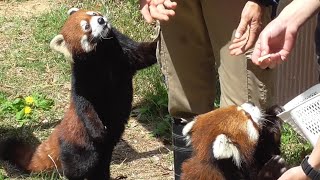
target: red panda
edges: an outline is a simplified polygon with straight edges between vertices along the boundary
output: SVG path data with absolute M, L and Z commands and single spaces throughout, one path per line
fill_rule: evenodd
M 250 103 L 245 103 L 240 106 L 231 106 L 218 109 L 212 111 L 198 116 L 184 127 L 183 131 L 188 143 L 192 145 L 193 151 L 191 158 L 185 161 L 182 165 L 182 171 L 181 180 L 227 180 L 244 179 L 248 180 L 271 179 L 277 179 L 287 169 L 284 160 L 279 156 L 280 152 L 281 122 L 275 115 L 281 111 L 280 106 L 275 106 L 269 109 L 265 114 L 261 112 L 259 108 Z
M 3 142 L 0 146 L 1 158 L 15 164 L 19 167 L 28 172 L 38 172 L 50 170 L 57 168 L 69 179 L 91 179 L 95 180 L 106 179 L 110 179 L 110 163 L 113 150 L 116 144 L 120 139 L 130 114 L 133 95 L 132 79 L 136 71 L 150 66 L 156 62 L 156 41 L 150 42 L 136 42 L 129 38 L 112 27 L 108 19 L 97 12 L 73 8 L 68 11 L 69 15 L 59 34 L 50 42 L 50 47 L 55 50 L 62 53 L 68 58 L 72 60 L 72 85 L 70 106 L 66 112 L 63 119 L 46 141 L 34 148 L 29 144 L 17 141 L 9 141 Z

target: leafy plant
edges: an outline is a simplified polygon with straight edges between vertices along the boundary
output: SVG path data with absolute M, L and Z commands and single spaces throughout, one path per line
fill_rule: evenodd
M 0 96 L 0 103 L 1 101 L 0 108 L 0 114 L 5 115 L 10 115 L 14 114 L 17 121 L 18 121 L 21 127 L 24 123 L 33 119 L 33 112 L 35 111 L 46 110 L 50 110 L 53 104 L 53 100 L 49 99 L 48 99 L 43 95 L 37 94 L 33 94 L 33 95 L 25 97 L 19 97 L 12 100 L 6 99 L 4 95 Z
M 171 123 L 171 119 L 170 115 L 168 115 L 166 116 L 160 121 L 159 120 L 156 124 L 156 128 L 153 131 L 153 135 L 156 137 L 161 137 L 168 142 L 172 141 L 171 140 L 171 127 L 172 127 Z
M 10 179 L 6 176 L 0 171 L 0 180 L 7 180 Z
M 308 143 L 295 131 L 293 129 L 290 125 L 286 124 L 285 123 L 282 130 L 281 145 L 281 151 L 283 154 L 284 160 L 285 158 L 289 165 L 299 165 L 301 161 L 306 155 L 311 153 L 312 149 L 312 145 Z

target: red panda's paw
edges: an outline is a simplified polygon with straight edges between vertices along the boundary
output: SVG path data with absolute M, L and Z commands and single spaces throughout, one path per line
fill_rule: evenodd
M 284 172 L 288 170 L 288 168 L 285 160 L 279 155 L 275 155 L 263 166 L 258 175 L 258 180 L 271 180 L 278 179 Z

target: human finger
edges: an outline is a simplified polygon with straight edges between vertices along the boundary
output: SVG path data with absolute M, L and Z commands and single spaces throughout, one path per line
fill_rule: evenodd
M 247 40 L 245 39 L 248 39 L 244 36 L 240 38 L 235 38 L 232 42 L 230 46 L 228 47 L 230 51 L 230 54 L 233 54 L 233 52 L 240 50 L 238 49 L 244 46 Z
M 244 51 L 246 51 L 252 47 L 256 41 L 258 36 L 259 36 L 259 34 L 261 30 L 260 25 L 258 24 L 251 24 L 249 31 L 248 36 L 244 49 Z
M 259 63 L 260 62 L 259 66 L 264 69 L 265 68 L 267 67 L 271 69 L 275 68 L 276 66 L 281 64 L 283 62 L 280 57 L 279 53 L 274 53 L 276 54 L 268 54 L 259 58 L 258 59 Z
M 269 58 L 265 60 L 260 62 L 259 67 L 262 69 L 266 69 L 271 63 L 271 62 L 270 58 Z
M 234 38 L 232 41 L 232 43 L 236 43 L 241 41 L 246 40 L 246 36 L 243 36 L 239 38 Z
M 159 4 L 158 6 L 157 4 L 157 9 L 160 14 L 168 16 L 172 16 L 176 14 L 175 13 L 174 11 L 170 9 L 166 9 L 164 5 L 163 4 Z
M 280 53 L 274 53 L 270 55 L 270 60 L 273 61 L 278 62 L 281 61 L 279 62 L 283 61 L 281 58 L 281 57 Z
M 267 33 L 261 33 L 259 38 L 260 40 L 260 44 L 261 56 L 263 56 L 269 54 L 269 34 Z
M 150 0 L 150 5 L 152 5 L 156 6 L 160 4 L 162 4 L 166 1 L 164 0 Z
M 268 64 L 268 68 L 273 69 L 278 65 L 276 61 L 271 61 L 269 65 Z
M 240 41 L 234 42 L 229 46 L 229 50 L 231 50 L 235 49 L 240 48 L 246 44 L 246 41 L 244 40 Z
M 260 63 L 258 60 L 259 57 L 261 57 L 260 42 L 260 38 L 258 38 L 257 43 L 256 41 L 255 45 L 253 49 L 253 52 L 251 56 L 251 59 L 254 64 L 259 65 Z
M 145 4 L 143 5 L 140 6 L 140 9 L 141 7 L 140 12 L 146 21 L 148 23 L 152 23 L 153 19 L 151 15 L 149 9 L 149 5 L 147 4 Z
M 150 5 L 149 7 L 150 13 L 152 18 L 162 21 L 166 21 L 169 20 L 169 17 L 165 14 L 160 13 L 158 9 L 158 8 L 153 5 Z
M 243 18 L 241 18 L 240 22 L 236 30 L 235 37 L 236 38 L 240 38 L 246 31 L 248 27 L 249 21 L 247 19 Z
M 230 54 L 233 55 L 239 55 L 245 52 L 244 46 L 245 48 L 245 42 L 241 41 L 243 42 L 240 42 L 236 44 L 235 44 L 231 47 L 234 49 L 230 49 Z
M 175 2 L 170 1 L 172 0 L 165 0 L 163 4 L 164 4 L 164 6 L 168 9 L 175 9 L 177 5 L 177 3 Z
M 246 47 L 247 42 L 250 34 L 250 28 L 247 28 L 246 32 L 239 38 L 235 38 L 232 43 L 229 47 L 230 53 L 232 55 L 238 55 L 242 54 L 247 50 Z

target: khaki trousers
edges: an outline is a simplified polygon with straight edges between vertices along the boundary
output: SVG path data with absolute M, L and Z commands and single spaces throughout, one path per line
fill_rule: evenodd
M 176 14 L 169 22 L 161 22 L 161 33 L 159 45 L 160 53 L 158 57 L 160 62 L 162 71 L 166 78 L 168 88 L 169 104 L 169 112 L 173 117 L 182 118 L 189 118 L 195 115 L 207 112 L 213 109 L 214 101 L 216 97 L 217 82 L 217 68 L 221 87 L 220 105 L 223 106 L 235 104 L 239 105 L 245 102 L 250 101 L 263 108 L 273 104 L 275 77 L 275 71 L 269 69 L 263 70 L 253 64 L 249 58 L 251 55 L 230 56 L 228 48 L 234 32 L 240 22 L 241 12 L 247 0 L 177 0 L 177 5 Z M 265 23 L 270 21 L 270 14 L 271 8 L 264 8 Z

